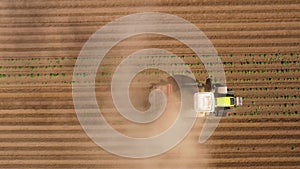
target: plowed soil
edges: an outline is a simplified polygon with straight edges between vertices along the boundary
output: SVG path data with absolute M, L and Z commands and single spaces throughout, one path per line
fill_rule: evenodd
M 37 0 L 19 1 L 1 0 L 0 5 L 0 150 L 0 168 L 89 168 L 164 169 L 241 168 L 288 169 L 300 167 L 300 76 L 299 71 L 300 47 L 300 1 L 290 0 L 222 0 L 218 1 L 166 0 L 141 1 L 137 0 L 104 0 L 100 1 L 94 0 L 75 1 L 67 0 Z M 72 100 L 72 78 L 75 62 L 84 44 L 93 33 L 106 24 L 120 17 L 130 14 L 151 11 L 164 12 L 179 16 L 194 24 L 205 33 L 217 50 L 224 65 L 228 88 L 232 89 L 236 95 L 244 97 L 244 105 L 236 110 L 234 116 L 224 117 L 210 139 L 205 144 L 198 144 L 198 138 L 205 118 L 198 118 L 192 130 L 186 138 L 173 149 L 156 157 L 144 159 L 132 159 L 115 156 L 98 147 L 84 132 L 77 119 Z M 133 137 L 145 137 L 160 133 L 170 126 L 176 117 L 176 111 L 179 105 L 178 94 L 174 93 L 170 96 L 166 111 L 158 121 L 145 125 L 135 124 L 120 116 L 113 105 L 110 92 L 110 82 L 117 65 L 130 54 L 140 49 L 151 48 L 165 49 L 178 55 L 188 64 L 198 80 L 205 81 L 207 74 L 201 61 L 193 57 L 194 53 L 186 46 L 172 38 L 159 35 L 147 35 L 131 37 L 117 44 L 106 56 L 98 70 L 96 81 L 96 95 L 99 106 L 108 122 L 118 131 Z M 144 110 L 149 106 L 147 98 L 152 84 L 168 78 L 165 74 L 153 71 L 140 73 L 134 80 L 131 87 L 131 99 L 137 109 Z

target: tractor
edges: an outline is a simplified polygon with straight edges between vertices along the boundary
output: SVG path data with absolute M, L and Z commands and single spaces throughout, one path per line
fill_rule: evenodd
M 242 97 L 235 97 L 233 91 L 229 91 L 226 86 L 218 83 L 214 84 L 210 78 L 206 79 L 205 83 L 198 82 L 188 76 L 180 75 L 173 76 L 174 79 L 183 81 L 185 86 L 197 86 L 200 90 L 197 92 L 193 91 L 193 96 L 194 104 L 193 102 L 195 112 L 198 113 L 198 116 L 227 116 L 233 114 L 234 108 L 242 105 L 243 101 Z M 171 95 L 175 81 L 168 79 L 169 80 L 159 84 L 153 85 L 152 88 L 158 88 L 163 89 L 167 95 Z
M 200 116 L 206 115 L 210 115 L 214 114 L 216 116 L 227 116 L 233 113 L 234 111 L 234 107 L 242 106 L 243 101 L 242 97 L 235 97 L 233 91 L 228 91 L 227 86 L 219 84 L 213 84 L 211 79 L 209 77 L 204 84 L 199 83 L 199 87 L 200 91 L 194 94 L 194 110 L 199 113 Z M 203 90 L 204 87 L 204 93 L 201 89 Z

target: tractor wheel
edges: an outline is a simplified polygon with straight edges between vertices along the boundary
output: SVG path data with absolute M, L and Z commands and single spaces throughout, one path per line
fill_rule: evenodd
M 226 117 L 232 114 L 233 114 L 233 110 L 231 109 L 220 109 L 215 111 L 215 116 L 222 117 Z
M 222 109 L 218 110 L 217 110 L 214 112 L 216 117 L 217 116 L 220 117 L 218 116 L 223 116 L 224 112 L 224 110 Z
M 209 78 L 207 78 L 204 86 L 205 92 L 211 92 L 212 90 L 212 80 Z

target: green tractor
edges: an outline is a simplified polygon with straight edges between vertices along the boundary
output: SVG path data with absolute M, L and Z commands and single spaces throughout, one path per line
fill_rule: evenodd
M 243 101 L 242 97 L 235 97 L 233 91 L 228 91 L 227 86 L 219 84 L 213 84 L 211 78 L 208 78 L 205 83 L 196 82 L 195 80 L 187 76 L 181 75 L 174 75 L 173 78 L 182 82 L 184 86 L 188 88 L 191 86 L 198 87 L 200 91 L 192 91 L 191 95 L 193 96 L 194 104 L 194 110 L 197 114 L 197 116 L 215 115 L 216 116 L 227 116 L 233 113 L 235 107 L 241 106 Z M 153 84 L 151 88 L 152 89 L 158 88 L 165 92 L 167 96 L 171 94 L 175 81 L 169 78 L 167 81 L 157 84 Z
M 241 106 L 243 101 L 242 97 L 235 97 L 233 91 L 228 91 L 227 86 L 226 86 L 219 84 L 212 84 L 212 82 L 210 78 L 208 78 L 204 84 L 199 83 L 200 92 L 194 94 L 194 107 L 195 111 L 199 113 L 200 116 L 213 114 L 216 116 L 227 116 L 233 113 L 234 111 L 234 107 L 236 107 Z M 201 88 L 204 89 L 204 92 L 201 91 Z

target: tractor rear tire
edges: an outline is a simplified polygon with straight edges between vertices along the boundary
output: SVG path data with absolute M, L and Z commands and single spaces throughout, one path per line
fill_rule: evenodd
M 209 78 L 207 78 L 204 86 L 205 92 L 211 92 L 212 90 L 212 80 Z
M 218 110 L 215 111 L 215 116 L 219 117 L 222 116 L 223 116 L 224 112 L 224 110 L 222 109 Z
M 232 109 L 220 109 L 215 111 L 215 116 L 222 117 L 226 117 L 230 115 L 233 111 Z

